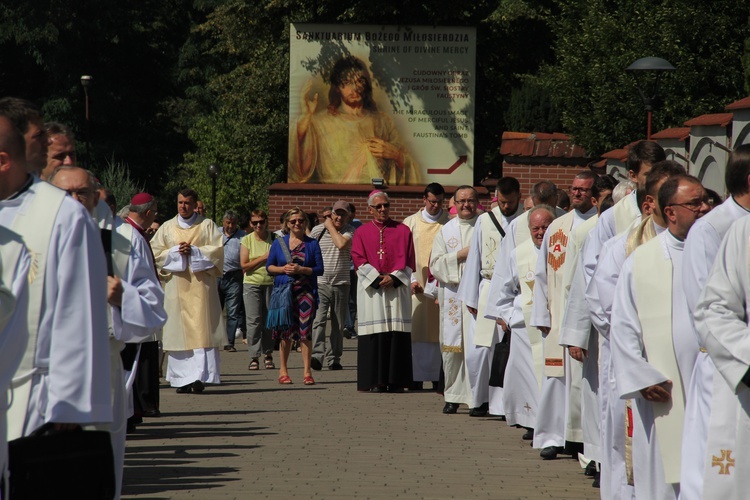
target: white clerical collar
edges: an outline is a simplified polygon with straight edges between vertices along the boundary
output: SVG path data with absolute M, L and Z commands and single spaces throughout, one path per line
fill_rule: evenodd
M 652 217 L 652 224 L 655 231 L 656 235 L 658 235 L 662 233 L 666 230 L 666 227 L 663 227 L 656 223 L 654 219 Z
M 750 212 L 750 210 L 749 210 L 738 203 L 737 202 L 734 197 L 735 196 L 730 196 L 731 201 L 740 211 L 749 212 Z
M 190 218 L 186 219 L 182 218 L 178 213 L 177 219 L 178 223 L 181 228 L 187 228 L 193 225 L 198 217 L 198 213 L 194 212 L 192 216 Z
M 424 221 L 430 223 L 434 223 L 438 221 L 442 215 L 443 214 L 443 210 L 442 209 L 434 216 L 430 215 L 425 208 L 420 212 L 422 213 L 422 217 Z
M 595 215 L 598 213 L 597 207 L 595 206 L 594 206 L 586 212 L 581 212 L 577 209 L 574 210 L 575 216 L 581 219 L 586 220 Z
M 668 246 L 677 250 L 684 250 L 684 241 L 678 238 L 669 231 L 667 231 L 666 236 L 666 242 Z
M 472 218 L 468 219 L 463 219 L 459 217 L 455 217 L 457 218 L 459 224 L 472 225 L 472 227 L 475 223 L 477 219 L 478 215 L 476 213 Z

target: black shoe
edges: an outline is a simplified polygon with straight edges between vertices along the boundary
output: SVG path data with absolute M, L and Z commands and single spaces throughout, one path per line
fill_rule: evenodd
M 558 454 L 564 453 L 565 449 L 564 447 L 549 446 L 542 449 L 539 456 L 545 460 L 551 460 L 556 458 Z
M 574 460 L 578 460 L 579 454 L 583 454 L 583 443 L 577 442 L 565 441 L 565 449 L 564 453 L 570 455 Z
M 525 440 L 529 441 L 533 440 L 534 433 L 534 429 L 527 429 L 526 433 L 522 436 L 522 439 Z
M 419 391 L 423 390 L 423 382 L 419 381 L 415 381 L 410 385 L 409 390 L 414 391 Z
M 162 416 L 161 415 L 160 410 L 156 409 L 152 409 L 154 410 L 143 410 L 142 414 L 146 417 L 154 418 Z
M 342 370 L 343 368 L 341 364 L 337 362 L 333 362 L 335 363 L 331 363 L 328 367 L 329 370 L 335 371 Z
M 322 362 L 315 358 L 312 358 L 311 361 L 311 367 L 313 370 L 320 371 L 322 368 Z
M 595 476 L 597 472 L 596 467 L 596 462 L 592 460 L 592 461 L 589 462 L 585 468 L 584 472 L 585 476 L 591 477 Z
M 181 394 L 187 393 L 191 393 L 192 392 L 193 384 L 188 384 L 188 385 L 180 387 L 176 389 L 176 393 Z
M 460 405 L 458 403 L 454 403 L 446 402 L 442 410 L 443 414 L 456 414 L 458 409 Z
M 342 334 L 345 339 L 351 339 L 352 337 L 352 333 L 348 328 L 344 328 L 342 331 Z
M 237 352 L 236 348 L 232 345 L 226 345 L 224 348 L 225 351 L 232 352 Z
M 488 415 L 488 403 L 484 403 L 479 407 L 478 407 L 470 409 L 469 416 L 472 417 L 484 417 Z
M 195 381 L 192 385 L 192 391 L 195 393 L 201 393 L 205 390 L 205 385 L 200 381 Z
M 383 393 L 387 392 L 387 387 L 385 386 L 377 386 L 370 389 L 370 392 L 379 393 Z
M 592 484 L 592 487 L 596 488 L 600 488 L 600 472 L 597 472 L 594 477 L 594 480 Z
M 404 387 L 400 386 L 388 386 L 387 388 L 387 392 L 390 393 L 403 393 L 405 392 Z

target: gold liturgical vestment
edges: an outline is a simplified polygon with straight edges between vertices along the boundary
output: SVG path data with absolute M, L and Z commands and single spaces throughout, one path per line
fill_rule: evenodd
M 412 231 L 415 251 L 416 264 L 417 268 L 413 274 L 423 288 L 427 285 L 428 278 L 430 257 L 435 237 L 449 219 L 447 211 L 443 211 L 439 219 L 433 223 L 426 222 L 423 218 L 421 211 L 406 218 L 403 222 Z M 440 313 L 439 308 L 435 303 L 434 299 L 420 293 L 411 296 L 412 300 L 412 342 L 420 342 L 439 343 L 439 327 Z
M 165 351 L 183 351 L 196 349 L 221 347 L 227 344 L 226 331 L 218 293 L 217 278 L 223 276 L 223 248 L 221 232 L 214 222 L 199 215 L 193 224 L 187 228 L 180 227 L 176 217 L 164 223 L 151 241 L 152 248 L 161 280 L 164 284 L 165 296 L 165 309 L 169 318 L 163 330 L 163 347 Z M 194 272 L 188 257 L 185 271 L 173 272 L 162 269 L 172 247 L 178 246 L 181 242 L 188 242 L 214 264 L 210 269 Z

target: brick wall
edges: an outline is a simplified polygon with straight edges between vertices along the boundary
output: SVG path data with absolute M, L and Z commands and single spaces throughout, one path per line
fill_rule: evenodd
M 581 171 L 589 168 L 585 165 L 548 165 L 550 164 L 538 165 L 515 164 L 504 162 L 503 167 L 503 175 L 517 178 L 521 185 L 521 191 L 524 198 L 530 194 L 531 187 L 536 183 L 543 180 L 549 180 L 555 183 L 558 188 L 565 190 L 569 189 L 574 177 Z
M 331 206 L 340 199 L 355 204 L 357 217 L 364 222 L 371 220 L 367 205 L 367 197 L 374 188 L 370 185 L 343 185 L 297 184 L 278 183 L 269 186 L 269 213 L 270 227 L 275 230 L 278 226 L 279 218 L 289 209 L 296 206 L 307 212 L 314 212 L 319 213 L 323 207 Z M 424 186 L 393 186 L 386 189 L 391 201 L 390 215 L 392 219 L 400 221 L 423 207 L 422 195 Z M 491 197 L 487 189 L 479 186 L 480 202 L 487 208 Z M 455 186 L 445 186 L 446 192 L 446 207 L 448 199 L 455 190 Z

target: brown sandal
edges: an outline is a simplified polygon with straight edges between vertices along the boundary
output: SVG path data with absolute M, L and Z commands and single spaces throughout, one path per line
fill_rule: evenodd
M 265 369 L 275 369 L 275 365 L 272 357 L 266 357 L 264 360 L 264 365 Z
M 253 358 L 250 363 L 248 367 L 248 370 L 255 371 L 255 370 L 259 370 L 259 362 L 257 358 Z

